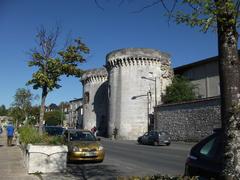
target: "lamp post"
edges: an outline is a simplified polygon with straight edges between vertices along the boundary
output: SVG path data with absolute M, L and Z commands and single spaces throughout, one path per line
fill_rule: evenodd
M 134 96 L 130 99 L 136 99 L 143 96 L 147 96 L 147 130 L 149 133 L 150 129 L 150 115 L 149 117 L 150 113 L 151 104 L 150 106 L 151 100 L 151 92 L 150 89 L 147 93 L 147 94 L 140 95 L 136 96 Z
M 156 77 L 154 78 L 150 78 L 143 76 L 140 78 L 144 79 L 149 80 L 154 82 L 154 88 L 155 102 L 155 108 L 157 105 L 157 88 L 156 81 Z

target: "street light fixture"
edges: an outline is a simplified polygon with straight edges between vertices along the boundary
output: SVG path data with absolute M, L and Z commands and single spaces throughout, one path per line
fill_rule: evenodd
M 150 108 L 151 96 L 151 92 L 150 89 L 147 93 L 147 94 L 140 95 L 136 96 L 134 96 L 130 99 L 134 99 L 132 100 L 139 98 L 140 97 L 147 96 L 147 129 L 149 133 L 150 129 L 150 115 L 149 117 L 150 113 L 150 110 L 151 106 Z
M 149 80 L 154 82 L 154 87 L 155 101 L 155 108 L 157 105 L 157 88 L 156 81 L 156 77 L 154 78 L 150 78 L 143 76 L 140 78 L 144 79 Z

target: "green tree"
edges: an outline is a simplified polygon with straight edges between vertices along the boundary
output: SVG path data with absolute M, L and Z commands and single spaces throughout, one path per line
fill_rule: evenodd
M 165 8 L 169 19 L 174 19 L 178 23 L 183 23 L 191 27 L 200 27 L 200 31 L 206 32 L 210 29 L 217 32 L 218 42 L 219 71 L 220 77 L 221 105 L 221 117 L 223 133 L 223 147 L 224 151 L 223 158 L 224 158 L 223 163 L 222 179 L 240 179 L 240 99 L 240 64 L 238 52 L 238 37 L 239 17 L 240 0 L 171 0 L 173 1 L 165 0 L 156 0 L 137 11 L 140 12 L 147 8 L 160 4 Z
M 1 105 L 0 108 L 0 116 L 6 116 L 8 114 L 8 110 L 6 109 L 5 105 Z
M 240 65 L 238 53 L 238 34 L 237 30 L 239 17 L 239 9 L 240 1 L 238 0 L 189 0 L 185 0 L 182 2 L 190 7 L 190 14 L 182 11 L 177 12 L 176 19 L 178 23 L 184 23 L 190 26 L 199 26 L 204 33 L 211 27 L 217 27 L 218 43 L 219 65 L 220 80 L 221 100 L 221 117 L 224 136 L 223 142 L 224 156 L 223 164 L 224 163 L 222 175 L 223 179 L 239 179 L 240 177 L 240 127 L 240 97 L 239 99 L 240 91 Z
M 166 89 L 166 93 L 164 97 L 163 98 L 164 103 L 174 103 L 186 101 L 192 100 L 196 99 L 196 96 L 194 91 L 195 87 L 189 80 L 184 77 L 179 76 L 175 76 L 173 80 L 171 85 L 169 85 Z
M 61 75 L 80 77 L 83 73 L 83 69 L 82 71 L 78 66 L 85 61 L 84 54 L 89 53 L 88 47 L 79 39 L 77 39 L 63 50 L 57 52 L 55 56 L 55 52 L 58 36 L 59 38 L 59 27 L 56 27 L 54 31 L 47 31 L 42 25 L 37 32 L 36 38 L 37 46 L 31 53 L 31 59 L 28 66 L 37 68 L 37 71 L 32 75 L 32 79 L 27 82 L 32 85 L 34 89 L 42 89 L 41 100 L 40 116 L 39 125 L 39 133 L 42 134 L 42 130 L 43 120 L 45 109 L 45 103 L 48 93 L 56 88 L 57 89 L 61 87 L 59 84 Z
M 30 108 L 29 116 L 29 120 L 28 123 L 34 125 L 35 125 L 39 122 L 40 112 L 40 106 L 34 106 Z
M 14 111 L 21 111 L 21 113 L 19 112 L 17 113 L 18 115 L 21 114 L 23 115 L 26 122 L 27 122 L 29 116 L 29 112 L 31 107 L 31 103 L 33 99 L 33 95 L 30 91 L 30 90 L 23 88 L 18 88 L 16 91 L 15 95 L 14 96 L 14 102 L 12 104 L 13 108 L 14 106 Z M 18 126 L 17 120 L 16 123 Z M 22 119 L 21 117 L 20 119 Z
M 17 128 L 19 125 L 19 124 L 23 123 L 25 119 L 25 115 L 23 111 L 18 107 L 11 107 L 10 106 L 8 115 L 12 117 L 15 125 L 16 125 Z
M 50 124 L 50 126 L 52 125 L 54 126 L 63 124 L 62 123 L 62 118 L 63 116 L 62 111 L 58 110 L 56 110 L 54 111 L 46 112 L 44 116 L 45 124 L 49 126 Z

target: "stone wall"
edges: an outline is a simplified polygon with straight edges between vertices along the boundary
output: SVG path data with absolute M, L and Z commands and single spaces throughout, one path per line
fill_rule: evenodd
M 193 101 L 185 103 L 175 104 L 164 105 L 158 106 L 155 109 L 154 115 L 155 119 L 155 129 L 162 130 L 166 131 L 170 133 L 173 140 L 178 141 L 197 141 L 208 135 L 212 133 L 213 129 L 221 127 L 220 116 L 220 100 L 219 96 L 214 98 L 211 98 Z

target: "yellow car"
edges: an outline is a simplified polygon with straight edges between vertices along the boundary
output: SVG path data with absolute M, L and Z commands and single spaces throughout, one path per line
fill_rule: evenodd
M 98 139 L 93 135 L 91 131 L 86 130 L 74 129 L 67 129 L 64 133 L 64 135 L 65 141 L 68 147 L 68 161 L 90 161 L 101 162 L 104 160 L 105 152 L 103 146 L 99 143 L 100 139 Z

